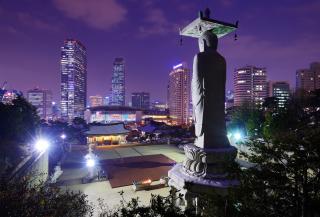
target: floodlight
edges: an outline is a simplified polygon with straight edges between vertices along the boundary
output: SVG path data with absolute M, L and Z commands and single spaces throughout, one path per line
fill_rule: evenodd
M 46 150 L 46 148 L 47 150 L 49 146 L 49 142 L 47 140 L 43 139 L 39 139 L 35 144 L 35 148 L 39 151 L 41 152 Z
M 235 140 L 238 141 L 242 139 L 242 134 L 240 132 L 236 132 L 234 135 Z
M 86 167 L 90 167 L 90 168 L 95 166 L 95 162 L 94 159 L 87 159 L 86 165 L 88 166 Z

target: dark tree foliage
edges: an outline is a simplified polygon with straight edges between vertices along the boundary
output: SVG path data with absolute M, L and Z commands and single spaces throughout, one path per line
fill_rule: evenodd
M 33 141 L 37 131 L 38 130 L 39 120 L 35 107 L 34 107 L 23 98 L 19 96 L 18 98 L 13 100 L 11 104 L 6 104 L 0 103 L 0 173 L 4 173 L 14 166 L 19 162 L 21 157 L 24 153 L 22 147 L 29 143 Z
M 114 210 L 110 210 L 105 207 L 104 201 L 100 200 L 100 208 L 101 212 L 99 213 L 99 217 L 158 217 L 178 217 L 195 216 L 187 211 L 183 211 L 178 207 L 176 203 L 179 198 L 176 195 L 176 190 L 172 189 L 169 196 L 165 197 L 158 195 L 151 195 L 150 205 L 145 206 L 140 204 L 139 198 L 133 198 L 129 201 L 126 201 L 123 196 L 124 192 L 123 191 L 119 192 L 122 198 L 118 207 Z
M 34 107 L 23 98 L 19 96 L 17 99 L 14 99 L 11 104 L 6 104 L 0 103 L 0 141 L 4 140 L 8 141 L 15 141 L 19 143 L 24 143 L 30 141 L 34 136 L 40 121 L 38 114 L 37 116 L 36 108 Z
M 77 193 L 67 191 L 63 191 L 57 187 L 45 185 L 42 183 L 31 185 L 30 183 L 34 181 L 30 178 L 26 177 L 19 180 L 15 180 L 15 182 L 0 182 L 0 204 L 1 216 L 6 217 L 41 217 L 45 216 L 50 217 L 77 217 L 92 216 L 92 208 L 88 205 L 87 196 L 79 192 Z
M 240 187 L 234 191 L 233 197 L 234 205 L 238 203 L 238 209 L 242 216 L 267 216 L 278 217 L 282 216 L 297 217 L 311 217 L 320 215 L 320 140 L 319 97 L 315 94 L 304 100 L 302 105 L 301 100 L 294 99 L 283 109 L 265 109 L 260 111 L 263 116 L 261 133 L 250 136 L 248 140 L 244 142 L 250 151 L 241 154 L 257 166 L 243 170 L 239 173 Z

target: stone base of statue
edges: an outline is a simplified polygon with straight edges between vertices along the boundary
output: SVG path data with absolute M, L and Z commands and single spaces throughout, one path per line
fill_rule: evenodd
M 227 168 L 234 160 L 238 151 L 234 146 L 229 146 L 225 148 L 203 149 L 191 144 L 187 144 L 184 148 L 186 159 L 182 164 L 176 164 L 168 173 L 169 179 L 169 186 L 176 188 L 179 192 L 183 194 L 187 206 L 193 206 L 197 197 L 207 195 L 209 196 L 215 194 L 226 195 L 228 188 L 238 185 L 238 181 L 228 178 Z

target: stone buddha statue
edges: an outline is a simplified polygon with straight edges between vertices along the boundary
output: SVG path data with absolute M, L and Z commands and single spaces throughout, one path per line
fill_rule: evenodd
M 209 30 L 202 34 L 202 35 L 199 39 L 199 47 L 200 51 L 194 58 L 192 84 L 192 99 L 194 115 L 196 140 L 195 143 L 197 147 L 206 149 L 211 148 L 220 148 L 230 146 L 229 142 L 226 135 L 225 115 L 224 111 L 225 95 L 226 71 L 226 62 L 223 56 L 220 55 L 217 51 L 218 37 Z

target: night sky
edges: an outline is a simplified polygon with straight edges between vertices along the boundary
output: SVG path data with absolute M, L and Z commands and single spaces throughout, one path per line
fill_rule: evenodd
M 212 12 L 211 18 L 234 23 L 239 19 L 238 40 L 233 41 L 233 34 L 220 40 L 219 50 L 227 59 L 227 89 L 233 89 L 232 73 L 235 68 L 249 64 L 267 67 L 268 79 L 273 80 L 288 80 L 294 87 L 295 79 L 295 70 L 302 68 L 307 68 L 312 61 L 320 61 L 320 0 L 281 0 L 277 1 L 257 0 L 108 0 L 0 0 L 0 84 L 8 80 L 9 87 L 25 91 L 34 87 L 38 87 L 52 90 L 55 100 L 59 101 L 60 75 L 60 67 L 59 63 L 60 51 L 64 39 L 71 38 L 79 39 L 87 48 L 88 70 L 88 96 L 97 94 L 106 95 L 111 86 L 112 64 L 115 57 L 124 57 L 126 61 L 126 82 L 127 102 L 132 91 L 147 91 L 151 93 L 152 100 L 165 100 L 168 75 L 173 65 L 186 61 L 191 69 L 193 56 L 198 50 L 196 40 L 184 38 L 182 47 L 179 43 L 178 29 L 196 18 L 199 10 L 208 6 Z

